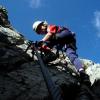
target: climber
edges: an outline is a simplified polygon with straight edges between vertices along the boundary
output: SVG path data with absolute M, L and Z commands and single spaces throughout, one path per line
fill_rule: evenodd
M 7 28 L 13 29 L 11 25 L 9 20 L 8 19 L 8 12 L 5 7 L 4 8 L 1 4 L 0 7 L 0 25 Z
M 89 77 L 85 72 L 84 67 L 82 63 L 78 57 L 78 55 L 76 53 L 76 48 L 77 50 L 76 46 L 76 42 L 75 33 L 70 31 L 68 28 L 54 25 L 47 25 L 49 24 L 45 21 L 37 21 L 33 23 L 33 29 L 37 34 L 41 35 L 45 35 L 41 41 L 40 42 L 40 43 L 45 41 L 49 41 L 49 45 L 45 46 L 47 45 L 42 45 L 42 48 L 45 48 L 47 50 L 51 50 L 51 46 L 52 47 L 59 44 L 61 48 L 62 47 L 65 47 L 66 54 L 69 58 L 72 64 L 74 64 L 76 68 L 78 73 L 79 73 L 81 81 L 82 82 L 83 82 L 90 85 L 90 82 Z

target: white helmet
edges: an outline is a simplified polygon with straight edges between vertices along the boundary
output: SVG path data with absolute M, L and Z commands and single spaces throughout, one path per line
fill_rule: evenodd
M 33 23 L 33 27 L 32 25 L 34 31 L 36 31 L 39 25 L 43 23 L 43 24 L 47 24 L 47 22 L 45 21 L 37 21 Z

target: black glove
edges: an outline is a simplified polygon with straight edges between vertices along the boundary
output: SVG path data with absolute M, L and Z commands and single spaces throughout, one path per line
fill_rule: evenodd
M 35 45 L 39 47 L 41 47 L 43 45 L 43 41 L 36 41 Z

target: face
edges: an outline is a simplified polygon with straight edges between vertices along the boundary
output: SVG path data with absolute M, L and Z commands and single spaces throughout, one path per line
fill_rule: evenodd
M 38 28 L 37 32 L 40 34 L 46 34 L 47 30 L 47 25 L 41 24 Z

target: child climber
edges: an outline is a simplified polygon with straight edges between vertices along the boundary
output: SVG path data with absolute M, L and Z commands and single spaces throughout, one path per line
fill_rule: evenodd
M 90 85 L 90 82 L 89 77 L 85 72 L 83 67 L 84 67 L 82 63 L 78 57 L 78 55 L 76 53 L 76 44 L 75 33 L 71 32 L 68 28 L 54 25 L 47 25 L 49 24 L 45 21 L 37 21 L 33 23 L 33 29 L 36 33 L 41 35 L 45 35 L 43 39 L 40 41 L 46 41 L 44 42 L 49 41 L 50 43 L 49 47 L 50 46 L 60 45 L 61 47 L 65 46 L 66 48 L 66 54 L 69 58 L 72 64 L 74 64 L 74 65 L 76 68 L 79 74 L 80 74 L 81 82 L 85 83 L 89 85 Z M 47 46 L 42 46 L 42 48 L 49 50 L 51 49 Z

